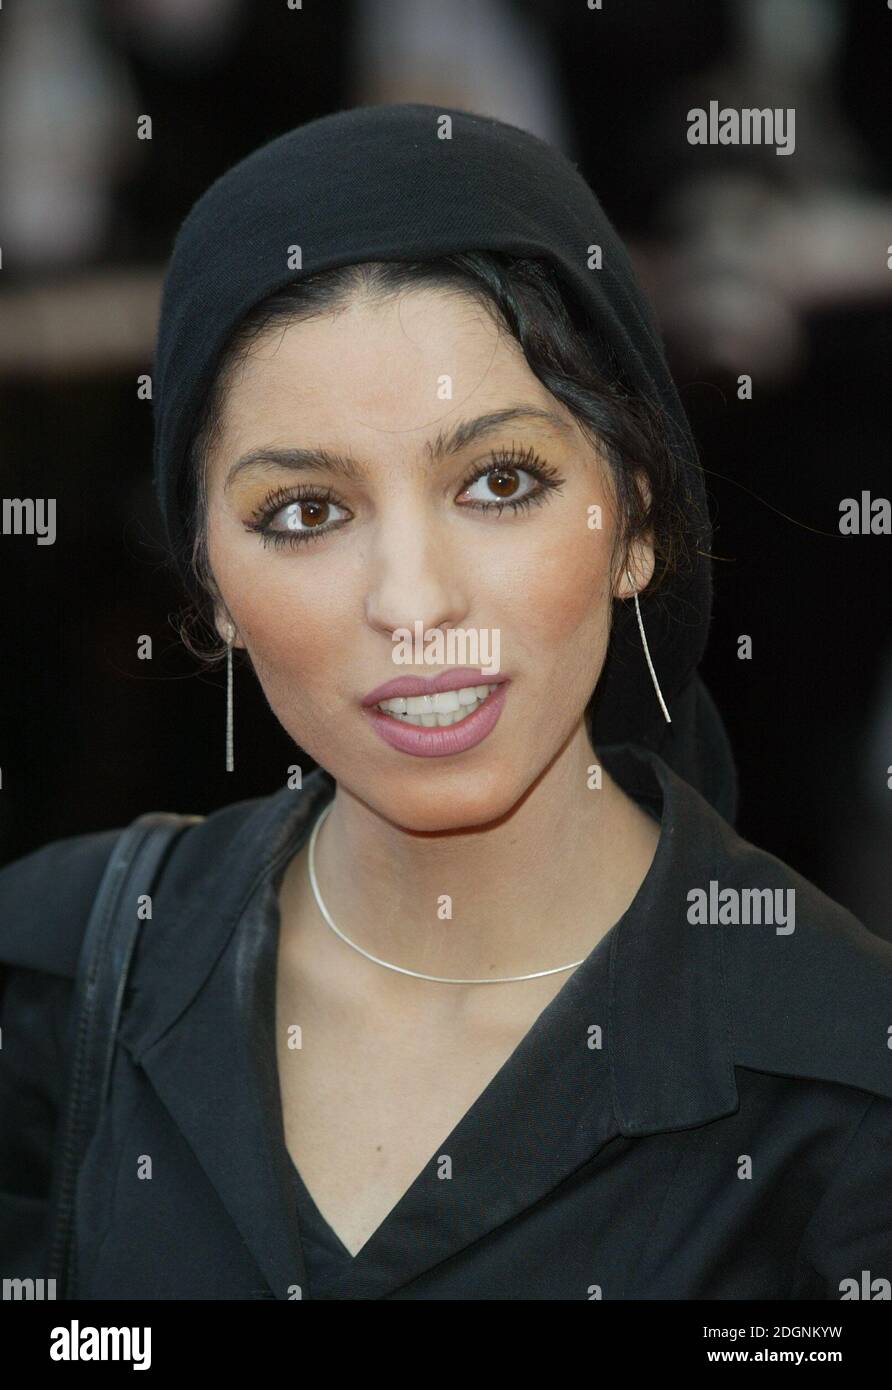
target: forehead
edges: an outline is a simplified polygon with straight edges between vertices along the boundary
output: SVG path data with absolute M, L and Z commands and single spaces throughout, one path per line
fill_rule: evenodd
M 218 469 L 241 450 L 264 444 L 339 443 L 353 448 L 398 453 L 417 446 L 452 420 L 494 410 L 520 399 L 556 412 L 571 425 L 574 419 L 533 374 L 517 341 L 472 297 L 452 291 L 420 288 L 387 298 L 358 296 L 341 309 L 302 322 L 271 327 L 256 342 L 229 382 L 222 413 L 222 432 L 214 463 Z

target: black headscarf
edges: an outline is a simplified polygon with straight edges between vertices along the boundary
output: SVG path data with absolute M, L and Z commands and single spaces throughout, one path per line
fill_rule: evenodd
M 639 600 L 651 655 L 673 722 L 666 724 L 649 677 L 631 600 L 616 603 L 611 647 L 593 708 L 593 736 L 597 744 L 633 743 L 651 748 L 733 822 L 737 796 L 734 762 L 722 721 L 696 670 L 705 646 L 711 610 L 710 533 L 702 474 L 690 428 L 668 368 L 652 311 L 636 281 L 627 252 L 588 184 L 564 154 L 528 132 L 488 117 L 426 104 L 407 103 L 353 108 L 321 117 L 273 139 L 228 170 L 199 198 L 179 229 L 164 286 L 154 371 L 155 487 L 173 554 L 182 554 L 185 520 L 182 486 L 188 445 L 222 350 L 238 322 L 257 302 L 302 274 L 363 261 L 425 259 L 462 251 L 485 250 L 545 258 L 597 328 L 599 361 L 606 342 L 629 386 L 661 407 L 668 442 L 682 462 L 680 500 L 689 499 L 691 568 L 668 582 L 657 596 Z M 601 247 L 601 268 L 590 268 L 593 247 Z

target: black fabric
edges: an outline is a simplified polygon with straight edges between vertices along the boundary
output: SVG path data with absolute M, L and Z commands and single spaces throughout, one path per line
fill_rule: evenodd
M 309 1282 L 310 1297 L 318 1297 L 334 1289 L 352 1264 L 354 1258 L 324 1217 L 306 1186 L 296 1165 L 292 1165 L 295 1200 L 303 1255 Z
M 604 748 L 601 755 L 612 777 L 662 824 L 655 858 L 630 907 L 571 975 L 355 1257 L 340 1251 L 326 1220 L 300 1200 L 284 1137 L 274 1030 L 279 883 L 336 786 L 320 769 L 302 787 L 226 807 L 187 831 L 175 848 L 136 954 L 107 1110 L 89 1150 L 79 1186 L 80 1295 L 90 1299 L 802 1299 L 838 1300 L 846 1278 L 875 1298 L 892 1274 L 892 1093 L 887 1038 L 892 996 L 892 949 L 788 867 L 745 841 L 655 754 L 638 748 Z M 108 852 L 107 836 L 87 835 L 49 845 L 0 871 L 0 1027 L 0 1278 L 45 1275 L 48 1170 L 58 1118 L 72 973 L 70 946 L 90 911 L 89 893 L 72 896 L 59 868 L 80 864 L 71 881 L 88 885 Z M 795 932 L 782 936 L 766 925 L 690 925 L 686 893 L 711 882 L 796 891 Z M 452 1158 L 452 1179 L 440 1178 L 442 1153 Z M 592 1024 L 602 1028 L 601 1047 L 590 1046 Z M 151 1181 L 139 1169 L 152 1156 Z
M 599 361 L 616 363 L 627 384 L 660 407 L 668 440 L 681 463 L 678 501 L 688 520 L 688 548 L 694 563 L 661 592 L 641 599 L 642 615 L 654 664 L 673 722 L 666 725 L 650 681 L 632 603 L 616 602 L 612 643 L 615 654 L 601 678 L 593 726 L 594 744 L 636 741 L 658 750 L 666 762 L 707 796 L 728 820 L 736 816 L 736 771 L 721 720 L 695 672 L 705 647 L 711 610 L 710 537 L 703 478 L 689 424 L 667 365 L 654 315 L 635 277 L 626 249 L 590 187 L 568 157 L 533 135 L 490 117 L 417 103 L 357 107 L 327 115 L 273 139 L 227 171 L 198 200 L 179 229 L 165 281 L 153 378 L 155 487 L 170 545 L 177 556 L 182 552 L 185 519 L 182 486 L 188 446 L 217 362 L 237 323 L 254 304 L 303 273 L 374 259 L 416 259 L 475 249 L 545 257 L 572 299 L 585 310 Z M 602 268 L 588 268 L 591 247 L 601 247 Z M 451 138 L 442 138 L 445 116 L 451 121 Z M 294 247 L 301 250 L 301 270 L 294 269 Z

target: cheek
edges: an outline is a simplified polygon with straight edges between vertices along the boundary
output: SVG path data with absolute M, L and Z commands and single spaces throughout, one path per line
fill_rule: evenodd
M 516 617 L 513 631 L 530 639 L 530 649 L 542 653 L 552 650 L 557 654 L 575 639 L 583 650 L 595 656 L 608 635 L 611 610 L 610 573 L 609 567 L 610 539 L 605 530 L 588 530 L 583 523 L 576 535 L 564 524 L 549 530 L 551 534 L 516 555 L 507 592 L 512 614 Z
M 312 701 L 315 694 L 331 696 L 333 673 L 344 664 L 344 636 L 356 604 L 343 568 L 327 563 L 320 542 L 318 554 L 294 555 L 286 546 L 279 550 L 264 547 L 251 536 L 247 544 L 221 545 L 210 557 L 222 593 L 248 651 L 257 676 L 275 712 L 298 698 Z M 315 543 L 307 543 L 308 552 Z
M 345 665 L 349 666 L 349 646 L 343 639 L 353 607 L 346 603 L 342 584 L 321 582 L 318 571 L 308 580 L 307 567 L 299 567 L 291 555 L 267 556 L 267 562 L 260 577 L 248 583 L 244 577 L 236 590 L 234 614 L 249 652 L 253 669 L 271 711 L 290 736 L 316 760 L 325 760 L 330 751 L 332 721 L 338 705 L 336 696 L 344 687 Z

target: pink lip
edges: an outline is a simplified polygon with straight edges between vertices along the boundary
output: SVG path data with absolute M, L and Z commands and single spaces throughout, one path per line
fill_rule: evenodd
M 495 726 L 504 706 L 510 681 L 504 678 L 476 710 L 458 723 L 443 727 L 427 727 L 408 724 L 372 707 L 367 709 L 367 715 L 376 733 L 387 743 L 400 751 L 421 757 L 446 756 L 463 752 L 484 740 Z M 479 684 L 494 684 L 491 678 L 475 682 Z M 455 684 L 440 689 L 454 689 Z M 429 688 L 418 693 L 432 693 Z M 387 694 L 378 699 L 393 698 Z
M 499 684 L 507 681 L 508 677 L 496 675 L 486 675 L 477 668 L 453 668 L 430 678 L 415 676 L 403 676 L 380 685 L 363 697 L 361 702 L 364 707 L 372 706 L 391 698 L 428 695 L 474 686 Z

